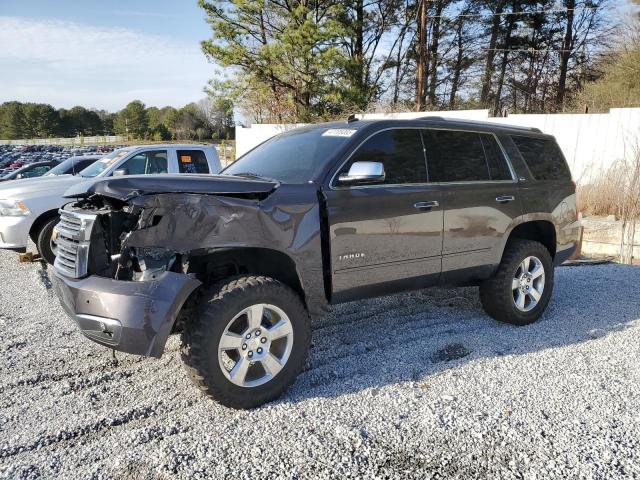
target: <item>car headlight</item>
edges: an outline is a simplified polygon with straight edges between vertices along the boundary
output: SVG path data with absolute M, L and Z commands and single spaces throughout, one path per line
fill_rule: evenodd
M 14 200 L 0 200 L 0 216 L 25 216 L 31 213 L 30 211 L 22 201 Z

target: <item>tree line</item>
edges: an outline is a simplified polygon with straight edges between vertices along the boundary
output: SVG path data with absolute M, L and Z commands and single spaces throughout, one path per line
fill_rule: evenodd
M 605 47 L 612 30 L 609 0 L 267 0 L 256 2 L 241 0 L 198 0 L 212 29 L 212 37 L 202 42 L 204 54 L 231 74 L 220 74 L 211 82 L 210 90 L 223 97 L 233 99 L 249 120 L 260 122 L 287 122 L 310 121 L 370 110 L 422 110 L 487 108 L 494 114 L 556 112 L 577 109 L 576 99 L 583 86 L 603 75 L 596 60 Z
M 119 134 L 135 139 L 161 140 L 194 140 L 229 139 L 234 135 L 233 106 L 228 100 L 222 99 L 206 98 L 196 103 L 191 103 L 179 109 L 169 106 L 162 108 L 148 107 L 139 100 L 134 100 L 118 112 L 112 113 L 102 110 L 91 110 L 81 106 L 76 106 L 70 109 L 56 109 L 49 104 L 24 103 L 12 101 L 0 104 L 0 138 L 7 139 L 88 136 Z

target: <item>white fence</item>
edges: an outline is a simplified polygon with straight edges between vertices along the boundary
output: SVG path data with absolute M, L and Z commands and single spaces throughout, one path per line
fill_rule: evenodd
M 359 117 L 368 119 L 387 118 L 406 119 L 433 115 L 452 118 L 487 121 L 506 124 L 538 128 L 544 132 L 555 136 L 568 162 L 575 180 L 582 183 L 586 183 L 616 161 L 630 158 L 640 146 L 640 107 L 626 109 L 612 109 L 607 114 L 516 114 L 503 118 L 490 118 L 488 110 L 447 111 L 439 112 L 412 112 L 392 114 L 367 114 Z M 299 125 L 255 124 L 248 128 L 236 127 L 236 153 L 238 157 L 260 143 L 277 134 L 294 128 Z
M 119 144 L 127 141 L 127 137 L 123 136 L 78 136 L 80 137 L 62 138 L 27 139 L 7 140 L 0 140 L 0 144 L 9 145 L 49 145 L 74 146 Z

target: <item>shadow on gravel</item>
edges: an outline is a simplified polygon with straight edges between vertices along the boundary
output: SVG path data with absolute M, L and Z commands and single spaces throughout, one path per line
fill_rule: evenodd
M 477 288 L 449 289 L 432 289 L 336 306 L 328 316 L 314 323 L 311 354 L 307 369 L 280 402 L 294 402 L 314 397 L 332 397 L 405 381 L 421 381 L 434 374 L 478 359 L 523 354 L 589 341 L 629 327 L 634 320 L 640 319 L 640 304 L 637 300 L 636 285 L 640 284 L 640 268 L 620 265 L 605 265 L 588 267 L 564 267 L 557 269 L 554 293 L 547 311 L 537 323 L 524 327 L 517 327 L 496 322 L 485 314 L 480 305 Z
M 37 271 L 39 280 L 47 290 L 52 289 L 52 283 L 50 279 L 48 265 L 43 259 L 39 262 L 41 268 Z

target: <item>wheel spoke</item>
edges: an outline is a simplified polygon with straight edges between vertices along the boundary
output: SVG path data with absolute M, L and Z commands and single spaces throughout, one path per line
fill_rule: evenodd
M 242 385 L 244 384 L 247 372 L 250 365 L 250 361 L 241 356 L 235 365 L 229 373 L 232 382 L 238 385 Z
M 521 266 L 523 273 L 527 273 L 529 272 L 530 264 L 530 257 L 527 257 L 522 261 Z
M 519 288 L 520 284 L 520 280 L 517 278 L 513 278 L 512 283 L 512 290 L 514 290 L 514 291 Z
M 531 288 L 528 293 L 530 293 L 529 294 L 533 300 L 533 301 L 537 303 L 539 301 L 541 297 L 541 293 L 537 290 L 535 288 Z
M 226 331 L 223 335 L 221 339 L 219 347 L 221 350 L 225 350 L 240 349 L 242 344 L 243 337 L 242 336 L 229 331 Z
M 282 319 L 277 322 L 274 326 L 268 329 L 268 333 L 272 341 L 286 336 L 292 333 L 292 327 L 290 322 Z
M 283 368 L 280 362 L 273 354 L 269 352 L 264 358 L 260 360 L 266 372 L 273 377 Z
M 264 305 L 258 304 L 250 307 L 247 311 L 248 324 L 250 329 L 255 329 L 261 326 L 263 316 L 264 312 Z
M 544 268 L 541 266 L 543 265 L 536 265 L 531 273 L 532 279 L 536 279 L 542 275 L 544 274 Z
M 517 296 L 515 302 L 517 307 L 523 310 L 525 306 L 525 296 L 522 292 L 518 291 Z

